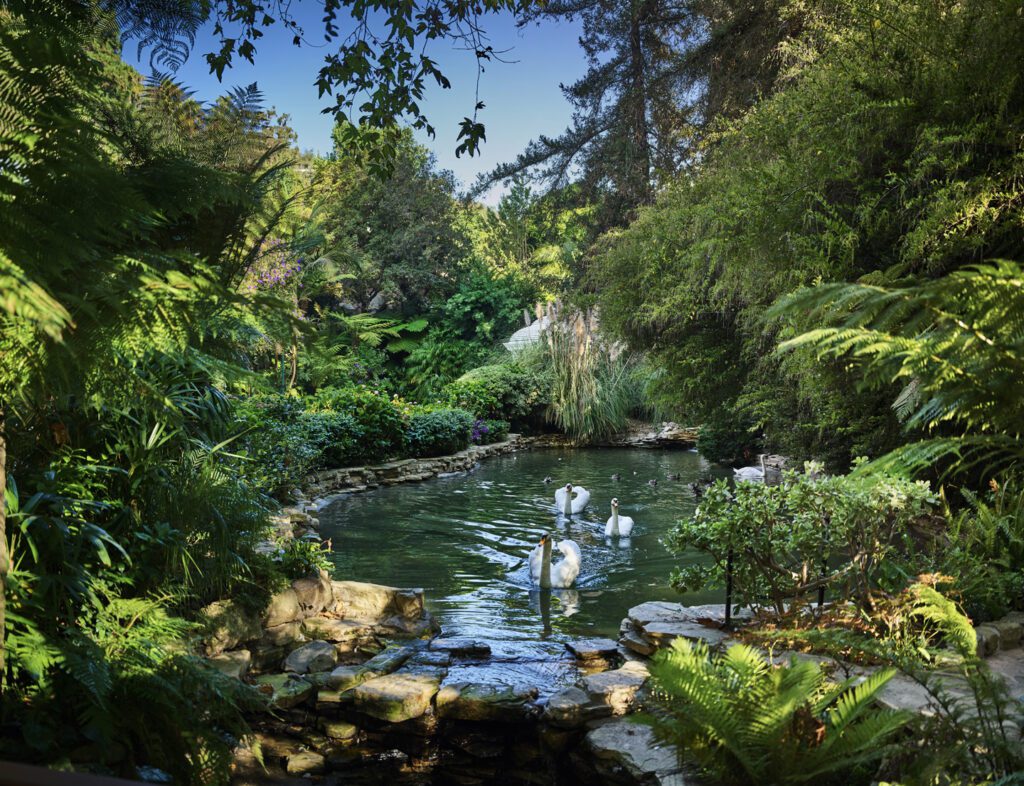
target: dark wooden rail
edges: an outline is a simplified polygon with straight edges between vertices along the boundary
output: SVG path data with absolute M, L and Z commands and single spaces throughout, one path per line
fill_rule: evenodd
M 125 780 L 112 777 L 52 770 L 42 767 L 0 761 L 0 786 L 138 786 L 138 782 Z

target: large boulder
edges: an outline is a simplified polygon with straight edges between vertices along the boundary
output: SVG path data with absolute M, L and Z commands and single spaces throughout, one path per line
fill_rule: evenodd
M 274 627 L 299 620 L 301 616 L 298 597 L 294 589 L 289 588 L 273 595 L 263 615 L 263 624 L 267 627 Z
M 550 725 L 561 728 L 576 728 L 584 725 L 587 721 L 610 714 L 610 710 L 602 705 L 594 705 L 588 693 L 577 687 L 568 687 L 550 697 L 543 712 L 543 719 Z
M 380 621 L 396 615 L 408 620 L 420 619 L 425 614 L 422 589 L 405 590 L 387 586 L 353 581 L 332 581 L 333 611 L 343 618 L 373 621 Z
M 204 647 L 208 656 L 218 655 L 226 650 L 235 648 L 240 644 L 260 638 L 262 631 L 258 618 L 235 601 L 222 600 L 210 604 L 199 612 L 206 628 L 204 639 Z
M 329 671 L 337 664 L 338 654 L 334 646 L 328 642 L 320 641 L 312 641 L 291 652 L 285 659 L 283 666 L 284 670 L 300 674 Z
M 285 646 L 305 640 L 302 631 L 302 623 L 296 620 L 273 626 L 265 627 L 259 643 L 270 646 Z
M 440 677 L 428 674 L 391 674 L 374 678 L 352 689 L 354 707 L 359 711 L 372 717 L 395 723 L 421 717 L 430 709 L 431 701 L 437 692 L 440 684 Z
M 287 756 L 286 770 L 289 775 L 305 776 L 322 774 L 326 768 L 324 756 L 311 751 L 300 751 Z

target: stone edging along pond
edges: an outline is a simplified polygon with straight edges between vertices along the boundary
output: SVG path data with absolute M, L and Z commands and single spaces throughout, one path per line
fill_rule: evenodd
M 303 491 L 315 498 L 323 498 L 333 494 L 362 492 L 380 487 L 425 480 L 450 473 L 469 471 L 482 459 L 536 447 L 569 447 L 573 445 L 564 435 L 558 434 L 535 436 L 509 434 L 505 441 L 475 446 L 451 455 L 436 457 L 404 459 L 373 465 L 327 469 L 307 476 Z M 635 422 L 622 435 L 587 447 L 622 447 L 626 448 L 689 447 L 696 443 L 697 429 L 669 422 L 656 425 Z

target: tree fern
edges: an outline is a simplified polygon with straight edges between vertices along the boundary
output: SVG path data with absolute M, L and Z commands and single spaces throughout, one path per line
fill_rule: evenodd
M 655 711 L 645 718 L 663 738 L 677 744 L 684 755 L 693 755 L 703 766 L 725 782 L 745 784 L 819 783 L 828 778 L 846 777 L 845 784 L 862 777 L 866 783 L 871 777 L 857 768 L 876 761 L 885 754 L 885 746 L 909 719 L 904 714 L 879 710 L 873 706 L 878 694 L 895 672 L 879 671 L 858 684 L 830 684 L 818 663 L 794 660 L 777 668 L 752 647 L 735 644 L 725 652 L 711 655 L 705 645 L 677 639 L 671 648 L 657 657 L 651 669 L 655 687 Z
M 823 324 L 781 344 L 782 351 L 808 347 L 823 356 L 845 359 L 860 377 L 863 386 L 878 387 L 899 381 L 905 388 L 894 404 L 909 428 L 936 432 L 936 436 L 901 447 L 873 463 L 875 469 L 919 471 L 945 461 L 956 471 L 981 470 L 988 475 L 1018 464 L 1024 456 L 1020 432 L 1024 423 L 1024 402 L 1017 393 L 1024 382 L 1024 275 L 1016 262 L 998 261 L 964 268 L 939 279 L 889 288 L 864 284 L 831 284 L 803 290 L 782 300 L 772 310 L 775 316 L 799 316 L 800 325 Z

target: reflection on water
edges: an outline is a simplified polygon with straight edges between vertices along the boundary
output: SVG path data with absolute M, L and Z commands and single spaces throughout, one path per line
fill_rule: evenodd
M 336 577 L 425 589 L 429 609 L 439 619 L 446 634 L 522 640 L 587 635 L 615 636 L 629 606 L 647 600 L 680 598 L 668 585 L 668 576 L 679 561 L 667 553 L 659 539 L 678 518 L 691 514 L 697 504 L 687 483 L 697 479 L 731 474 L 689 451 L 587 450 L 541 450 L 488 459 L 475 472 L 341 497 L 321 511 L 322 535 L 333 539 Z M 582 568 L 574 589 L 540 592 L 530 584 L 527 556 L 545 532 L 577 541 L 583 553 Z M 555 511 L 554 490 L 569 481 L 591 491 L 591 503 L 580 515 L 567 519 Z M 629 539 L 604 538 L 611 497 L 619 497 L 621 513 L 635 518 L 636 525 Z M 721 601 L 721 592 L 707 592 L 686 597 L 693 602 Z M 667 480 L 668 473 L 680 473 L 680 481 Z M 554 483 L 542 482 L 550 474 Z

